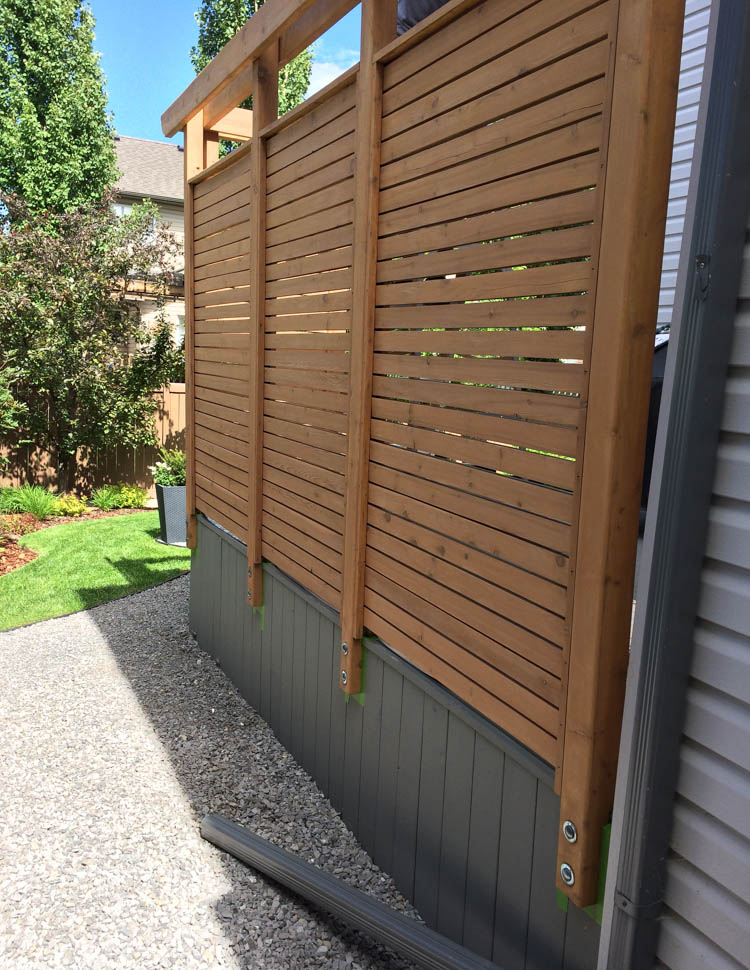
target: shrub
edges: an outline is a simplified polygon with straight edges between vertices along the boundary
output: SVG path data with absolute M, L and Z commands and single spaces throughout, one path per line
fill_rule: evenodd
M 86 501 L 71 494 L 62 494 L 57 497 L 55 504 L 55 515 L 61 516 L 78 517 L 84 514 L 87 510 L 87 506 Z
M 47 489 L 41 486 L 28 484 L 17 488 L 11 488 L 4 490 L 0 504 L 0 512 L 11 513 L 27 513 L 33 515 L 36 519 L 43 520 L 56 514 L 55 509 L 57 498 Z
M 0 515 L 0 541 L 19 537 L 35 531 L 37 527 L 37 520 L 35 516 L 29 513 L 20 514 L 14 513 Z
M 94 490 L 91 497 L 91 504 L 103 511 L 110 511 L 115 509 L 132 508 L 140 508 L 144 506 L 147 495 L 146 491 L 134 485 L 119 484 L 102 486 Z
M 175 486 L 186 485 L 186 457 L 185 452 L 178 449 L 162 449 L 159 454 L 159 461 L 148 469 L 153 473 L 155 484 L 163 486 Z

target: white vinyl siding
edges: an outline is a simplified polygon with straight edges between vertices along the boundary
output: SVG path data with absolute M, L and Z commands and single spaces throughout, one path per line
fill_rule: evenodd
M 659 966 L 680 970 L 713 968 L 731 970 L 750 967 L 750 229 L 749 225 L 729 371 L 727 377 L 721 432 L 711 507 L 682 742 L 678 786 L 667 867 L 667 879 L 658 950 Z
M 687 0 L 686 6 L 671 177 L 658 315 L 657 324 L 670 324 L 683 236 L 684 217 L 690 177 L 697 118 L 704 64 L 711 4 L 710 0 Z

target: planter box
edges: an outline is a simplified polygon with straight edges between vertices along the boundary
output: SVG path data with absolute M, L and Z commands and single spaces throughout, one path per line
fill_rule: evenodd
M 186 486 L 163 486 L 156 484 L 156 491 L 161 533 L 159 541 L 171 545 L 186 545 Z

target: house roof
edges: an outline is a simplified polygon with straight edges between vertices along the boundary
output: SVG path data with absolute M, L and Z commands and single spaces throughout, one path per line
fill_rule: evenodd
M 157 200 L 183 202 L 184 198 L 184 156 L 182 147 L 176 144 L 119 135 L 115 137 L 118 167 L 123 174 L 116 185 L 116 190 L 119 195 L 128 195 Z

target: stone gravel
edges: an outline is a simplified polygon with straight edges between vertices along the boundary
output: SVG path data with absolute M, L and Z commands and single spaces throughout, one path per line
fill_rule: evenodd
M 62 967 L 191 970 L 195 968 L 326 968 L 330 970 L 407 970 L 409 963 L 309 906 L 199 838 L 199 822 L 207 812 L 219 812 L 397 908 L 415 913 L 368 857 L 320 791 L 189 634 L 187 624 L 189 580 L 185 577 L 78 614 L 0 633 L 0 969 L 39 970 Z

